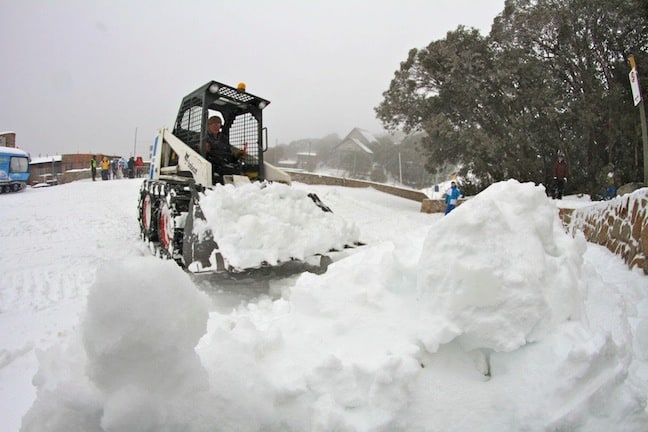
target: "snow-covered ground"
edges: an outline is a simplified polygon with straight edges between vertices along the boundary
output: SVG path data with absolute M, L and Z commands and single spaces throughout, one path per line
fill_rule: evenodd
M 325 275 L 304 274 L 279 280 L 233 285 L 208 277 L 192 278 L 172 262 L 159 260 L 138 239 L 136 205 L 140 180 L 85 181 L 0 196 L 0 422 L 3 431 L 474 431 L 530 430 L 648 431 L 648 278 L 638 271 L 629 271 L 623 262 L 603 248 L 563 234 L 554 201 L 547 199 L 541 188 L 512 181 L 497 184 L 458 207 L 449 216 L 422 214 L 418 203 L 367 189 L 294 185 L 316 193 L 339 216 L 356 224 L 365 246 L 338 254 Z M 582 202 L 565 200 L 557 204 L 579 206 Z M 288 233 L 279 241 L 294 242 Z M 304 223 L 296 213 L 294 223 Z

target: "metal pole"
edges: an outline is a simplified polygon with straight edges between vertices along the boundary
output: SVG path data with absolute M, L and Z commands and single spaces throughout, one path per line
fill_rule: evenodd
M 643 160 L 644 164 L 644 186 L 648 185 L 648 130 L 646 120 L 646 116 L 643 98 L 639 104 L 641 123 L 642 134 L 643 146 L 643 152 L 644 156 Z
M 399 151 L 398 155 L 399 165 L 399 179 L 401 186 L 403 182 L 402 179 L 402 167 L 401 158 L 401 154 Z
M 133 157 L 137 156 L 136 155 L 137 138 L 137 128 L 136 126 L 135 131 L 134 144 L 134 148 Z
M 633 92 L 638 90 L 639 98 L 639 104 L 641 127 L 642 131 L 644 176 L 643 178 L 644 182 L 644 185 L 648 185 L 648 128 L 646 122 L 646 116 L 643 98 L 641 94 L 640 84 L 637 79 L 635 83 L 636 87 L 634 87 Z M 632 71 L 636 73 L 636 63 L 635 59 L 633 55 L 629 55 L 628 57 Z

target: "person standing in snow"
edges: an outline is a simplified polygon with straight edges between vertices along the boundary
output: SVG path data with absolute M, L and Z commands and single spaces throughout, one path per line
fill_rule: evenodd
M 109 160 L 108 158 L 104 156 L 104 157 L 101 164 L 102 172 L 102 180 L 110 180 L 110 169 L 111 165 Z
M 111 162 L 112 179 L 116 179 L 117 177 L 117 163 L 116 159 L 113 159 Z
M 126 160 L 122 157 L 120 157 L 118 161 L 118 177 L 119 179 L 123 179 L 126 165 Z
M 97 165 L 96 155 L 95 157 L 93 154 L 90 164 L 92 179 L 94 181 L 96 181 Z
M 135 164 L 135 160 L 133 156 L 131 156 L 128 161 L 127 164 L 128 179 L 129 178 L 134 178 Z
M 562 199 L 564 190 L 565 184 L 567 180 L 568 172 L 568 167 L 563 154 L 559 153 L 556 161 L 553 167 L 553 174 L 554 190 L 553 199 Z
M 142 176 L 143 172 L 143 160 L 141 156 L 138 156 L 135 161 L 136 171 L 136 177 L 139 178 Z
M 445 203 L 447 204 L 445 212 L 446 215 L 453 210 L 456 206 L 459 198 L 461 194 L 460 190 L 457 188 L 456 183 L 452 180 L 451 186 L 445 193 Z

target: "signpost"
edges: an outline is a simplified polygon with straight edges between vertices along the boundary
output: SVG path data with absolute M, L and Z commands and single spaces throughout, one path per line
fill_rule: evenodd
M 643 144 L 644 166 L 644 185 L 648 186 L 648 130 L 646 122 L 646 117 L 644 105 L 635 60 L 633 55 L 629 55 L 629 59 L 631 70 L 629 76 L 633 97 L 634 104 L 635 106 L 639 105 Z

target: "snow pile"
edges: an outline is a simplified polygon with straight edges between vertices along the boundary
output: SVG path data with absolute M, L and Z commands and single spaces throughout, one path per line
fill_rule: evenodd
M 331 212 L 326 212 L 316 205 L 305 190 L 298 189 L 281 183 L 253 183 L 236 186 L 230 184 L 207 191 L 200 204 L 204 214 L 226 264 L 238 269 L 256 268 L 265 263 L 272 265 L 296 259 L 303 260 L 313 255 L 325 253 L 332 249 L 339 250 L 358 241 L 359 237 L 359 229 L 351 222 L 343 219 Z
M 23 422 L 23 429 L 36 431 L 167 430 L 193 430 L 189 426 L 201 417 L 209 417 L 209 388 L 206 381 L 207 376 L 194 349 L 207 326 L 209 301 L 203 293 L 196 291 L 188 275 L 177 271 L 176 263 L 148 257 L 102 264 L 97 273 L 111 277 L 99 277 L 89 292 L 87 308 L 80 339 L 70 347 L 41 354 L 40 362 L 43 366 L 33 381 L 39 388 L 39 399 Z M 151 284 L 151 275 L 164 274 L 164 284 Z M 63 362 L 61 355 L 70 358 L 70 362 Z
M 425 310 L 437 325 L 428 324 L 424 328 L 433 328 L 432 335 L 425 337 L 425 345 L 432 349 L 445 339 L 460 336 L 465 349 L 486 348 L 498 351 L 511 351 L 539 339 L 561 322 L 580 319 L 584 290 L 581 281 L 582 256 L 587 245 L 582 235 L 575 241 L 565 234 L 553 203 L 545 198 L 544 188 L 510 180 L 493 185 L 449 214 L 427 238 L 419 266 L 418 289 Z M 437 341 L 439 324 L 444 326 L 443 340 Z
M 542 187 L 511 181 L 497 184 L 444 217 L 429 218 L 429 233 L 420 242 L 389 238 L 364 247 L 331 265 L 324 275 L 305 274 L 282 286 L 280 298 L 262 297 L 227 311 L 211 310 L 205 331 L 207 302 L 177 265 L 147 257 L 98 268 L 98 281 L 120 274 L 109 284 L 97 281 L 91 290 L 86 314 L 80 329 L 83 337 L 40 355 L 37 401 L 23 420 L 23 431 L 170 431 L 174 430 L 301 431 L 399 431 L 606 430 L 645 431 L 647 426 L 645 385 L 639 376 L 648 370 L 632 355 L 633 331 L 628 319 L 624 298 L 583 263 L 584 239 L 570 237 L 560 228 L 556 208 L 544 195 Z

